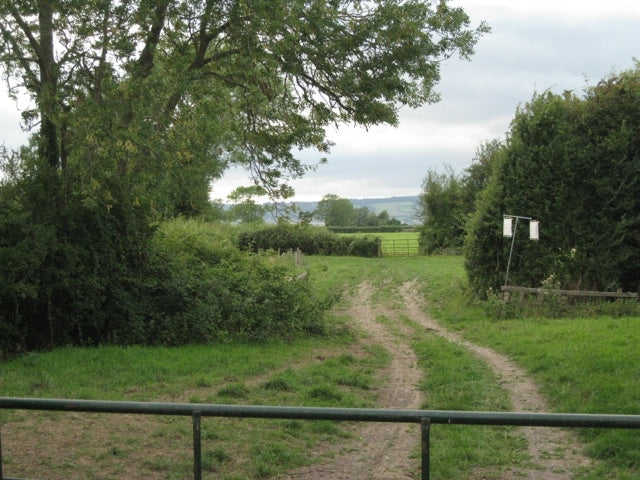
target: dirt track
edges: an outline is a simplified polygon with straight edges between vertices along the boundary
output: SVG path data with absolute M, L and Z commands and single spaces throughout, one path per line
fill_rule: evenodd
M 503 355 L 465 340 L 459 334 L 449 331 L 425 314 L 414 284 L 406 283 L 400 288 L 397 303 L 392 310 L 371 302 L 377 295 L 372 286 L 364 282 L 357 290 L 343 312 L 362 334 L 363 342 L 382 346 L 390 353 L 391 362 L 382 373 L 376 393 L 380 407 L 406 409 L 421 408 L 422 396 L 417 386 L 423 375 L 410 344 L 414 330 L 395 320 L 403 316 L 432 333 L 464 347 L 490 366 L 509 394 L 515 411 L 545 411 L 547 407 L 536 386 L 524 371 Z M 83 421 L 71 422 L 61 429 L 60 418 L 35 416 L 11 429 L 8 445 L 18 449 L 19 454 L 7 449 L 7 453 L 16 459 L 11 469 L 28 468 L 30 478 L 51 478 L 50 465 L 55 464 L 80 442 L 80 448 L 88 451 L 115 452 L 111 438 L 125 439 L 129 435 L 144 437 L 145 446 L 136 457 L 126 456 L 128 464 L 135 465 L 142 463 L 147 450 L 157 449 L 157 439 L 152 433 L 161 426 L 152 424 L 149 419 L 131 418 L 117 422 L 105 418 L 99 419 L 84 415 Z M 280 477 L 291 480 L 363 480 L 367 479 L 394 480 L 419 478 L 420 459 L 414 455 L 419 451 L 420 434 L 417 425 L 381 423 L 363 423 L 352 426 L 356 439 L 340 445 L 340 450 L 331 457 L 329 452 L 336 450 L 336 445 L 318 446 L 313 454 L 318 458 L 330 458 L 330 460 L 300 469 Z M 580 453 L 580 443 L 566 431 L 555 429 L 528 428 L 521 431 L 528 441 L 532 467 L 508 470 L 503 472 L 476 471 L 467 480 L 499 479 L 504 480 L 570 480 L 577 468 L 589 465 L 589 460 Z M 180 436 L 165 438 L 163 456 L 179 456 L 184 444 Z M 93 470 L 83 478 L 112 478 L 112 473 Z M 166 478 L 166 472 L 159 470 L 146 473 L 144 478 Z M 77 460 L 79 472 L 90 468 L 84 455 Z M 43 452 L 40 439 L 58 439 Z M 383 316 L 389 321 L 379 322 L 379 316 Z
M 466 341 L 458 334 L 446 329 L 424 313 L 421 301 L 412 282 L 401 286 L 402 308 L 398 311 L 381 311 L 377 306 L 375 311 L 371 306 L 372 288 L 366 283 L 360 286 L 345 312 L 365 334 L 369 342 L 384 346 L 390 352 L 392 359 L 379 393 L 380 407 L 411 409 L 420 407 L 421 395 L 416 386 L 422 374 L 417 365 L 417 358 L 405 339 L 409 331 L 393 331 L 375 319 L 381 313 L 388 317 L 404 315 L 423 327 L 452 342 L 463 346 L 489 365 L 510 395 L 514 411 L 532 412 L 545 411 L 548 407 L 537 387 L 525 372 L 507 357 L 487 348 Z M 357 434 L 362 440 L 346 449 L 329 463 L 322 463 L 293 472 L 285 478 L 319 480 L 364 479 L 381 479 L 385 480 L 415 478 L 419 467 L 419 459 L 409 457 L 419 447 L 419 433 L 415 425 L 370 423 L 359 427 Z M 521 428 L 528 443 L 532 466 L 525 468 L 513 468 L 500 473 L 501 480 L 570 480 L 577 469 L 590 465 L 590 460 L 582 454 L 579 441 L 569 432 L 555 428 Z M 490 473 L 477 471 L 471 478 L 481 480 Z M 496 478 L 494 471 L 491 478 Z

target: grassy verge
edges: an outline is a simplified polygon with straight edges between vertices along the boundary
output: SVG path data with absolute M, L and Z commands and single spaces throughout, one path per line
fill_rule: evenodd
M 464 348 L 453 344 L 426 330 L 401 314 L 397 319 L 385 319 L 390 325 L 394 321 L 402 321 L 414 332 L 408 342 L 412 345 L 425 376 L 419 386 L 425 398 L 422 408 L 448 410 L 506 411 L 510 409 L 510 401 L 506 392 L 500 385 L 488 366 L 480 362 Z M 484 478 L 496 478 L 503 468 L 527 462 L 524 441 L 513 428 L 505 428 L 433 425 L 431 434 L 432 448 L 431 452 L 432 478 L 437 480 L 471 478 L 481 470 Z M 453 258 L 395 258 L 370 260 L 354 258 L 335 259 L 314 257 L 309 259 L 311 274 L 324 289 L 348 289 L 365 280 L 375 288 L 374 303 L 401 313 L 400 305 L 401 300 L 397 287 L 403 283 L 415 279 L 423 281 L 430 275 L 445 278 L 457 260 Z
M 423 277 L 423 294 L 431 303 L 431 313 L 450 328 L 461 332 L 472 341 L 489 346 L 510 356 L 531 373 L 555 412 L 585 413 L 640 414 L 640 317 L 627 317 L 593 316 L 586 318 L 563 318 L 527 317 L 504 320 L 488 315 L 482 305 L 470 304 L 464 293 L 464 274 L 461 257 L 433 257 L 426 260 Z M 588 453 L 603 462 L 598 470 L 584 477 L 589 479 L 604 478 L 627 480 L 640 478 L 640 431 L 604 430 L 580 430 L 581 437 L 589 444 Z
M 355 348 L 359 340 L 345 333 L 331 337 L 261 345 L 223 344 L 174 348 L 128 348 L 64 349 L 28 355 L 0 365 L 0 395 L 290 405 L 347 406 L 375 406 L 376 373 L 387 361 L 385 350 Z M 475 342 L 490 346 L 511 356 L 534 376 L 555 411 L 640 414 L 640 318 L 527 318 L 497 320 L 487 315 L 483 306 L 469 303 L 464 294 L 464 274 L 461 257 L 357 258 L 305 257 L 315 291 L 324 298 L 336 297 L 366 279 L 376 290 L 375 301 L 392 306 L 399 301 L 396 286 L 416 278 L 435 318 Z M 113 420 L 110 416 L 90 416 L 78 426 L 69 426 L 67 414 L 31 414 L 0 412 L 6 475 L 51 478 L 109 478 L 125 476 L 143 478 L 185 478 L 191 470 L 190 421 L 169 418 Z M 207 475 L 222 479 L 269 478 L 310 461 L 306 453 L 316 445 L 338 443 L 350 434 L 348 426 L 331 422 L 276 421 L 208 419 L 202 424 Z M 489 371 L 467 352 L 417 329 L 412 342 L 425 374 L 421 387 L 426 395 L 426 408 L 495 410 L 508 409 L 508 401 Z M 507 428 L 434 426 L 433 479 L 465 478 L 475 466 L 494 468 L 520 461 L 521 441 Z M 582 432 L 592 455 L 603 460 L 602 467 L 583 479 L 609 478 L 624 480 L 640 478 L 640 432 L 601 430 Z M 27 445 L 48 445 L 31 452 Z M 68 446 L 80 442 L 78 451 Z
M 419 365 L 426 373 L 420 386 L 425 398 L 422 408 L 429 409 L 452 410 L 504 411 L 510 410 L 510 401 L 505 391 L 498 384 L 494 375 L 486 365 L 479 362 L 465 349 L 428 332 L 418 329 L 414 341 L 414 348 L 419 358 Z M 432 430 L 432 449 L 431 460 L 434 479 L 447 479 L 472 478 L 472 473 L 482 469 L 484 474 L 482 478 L 489 478 L 489 472 L 498 471 L 502 468 L 519 464 L 526 460 L 524 441 L 513 428 L 465 426 L 433 425 Z
M 347 335 L 320 340 L 305 340 L 287 344 L 275 343 L 264 345 L 219 345 L 165 348 L 122 348 L 106 347 L 90 349 L 69 348 L 25 356 L 0 365 L 0 391 L 2 395 L 15 396 L 125 400 L 357 407 L 375 406 L 375 398 L 372 392 L 376 372 L 388 361 L 386 351 L 377 349 L 358 349 L 358 354 L 351 353 L 355 340 Z M 5 474 L 24 477 L 61 478 L 111 478 L 124 474 L 131 478 L 185 478 L 192 469 L 190 420 L 174 417 L 119 416 L 36 412 L 5 412 L 1 413 Z M 228 419 L 203 419 L 204 464 L 207 478 L 215 473 L 216 479 L 268 478 L 310 461 L 307 451 L 320 442 L 333 442 L 350 435 L 347 425 L 330 422 L 272 421 Z

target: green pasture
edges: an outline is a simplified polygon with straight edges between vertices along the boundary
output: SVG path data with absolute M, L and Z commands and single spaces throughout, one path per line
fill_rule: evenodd
M 376 388 L 379 373 L 389 360 L 386 350 L 366 345 L 340 310 L 340 303 L 324 336 L 260 344 L 227 343 L 181 347 L 129 347 L 63 348 L 48 352 L 27 354 L 0 364 L 0 395 L 11 396 L 283 405 L 308 405 L 342 407 L 377 407 Z M 527 317 L 501 320 L 486 305 L 469 300 L 460 256 L 395 258 L 307 257 L 304 265 L 317 295 L 327 298 L 351 291 L 365 279 L 375 288 L 373 301 L 392 313 L 399 303 L 398 285 L 415 279 L 432 315 L 472 341 L 506 353 L 531 373 L 548 399 L 551 411 L 640 414 L 640 317 L 597 316 L 574 318 Z M 0 412 L 4 475 L 35 478 L 108 478 L 137 475 L 141 478 L 185 478 L 191 474 L 190 419 L 145 417 L 135 420 L 136 429 L 117 427 L 124 422 L 102 416 L 74 417 L 80 424 L 70 428 L 67 413 Z M 205 478 L 233 479 L 276 478 L 295 468 L 324 458 L 309 454 L 322 446 L 328 447 L 323 455 L 332 456 L 350 442 L 358 442 L 349 424 L 325 422 L 205 419 L 203 427 Z M 411 341 L 423 372 L 425 409 L 510 410 L 509 398 L 489 368 L 466 351 L 414 325 L 409 318 L 387 316 L 379 321 L 402 322 L 413 330 Z M 523 440 L 513 428 L 434 426 L 432 444 L 432 480 L 471 479 L 478 467 L 490 478 L 499 478 L 505 468 L 527 462 Z M 640 478 L 640 431 L 589 430 L 579 432 L 598 466 L 575 480 L 615 479 L 626 480 Z M 73 441 L 61 452 L 46 443 L 70 429 Z M 20 441 L 40 445 L 33 458 L 11 444 Z

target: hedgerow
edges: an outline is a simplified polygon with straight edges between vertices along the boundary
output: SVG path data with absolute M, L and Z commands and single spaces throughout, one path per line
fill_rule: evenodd
M 308 226 L 290 225 L 275 225 L 243 232 L 238 235 L 238 245 L 240 249 L 256 252 L 263 250 L 285 251 L 291 249 L 300 249 L 304 254 L 338 256 L 344 255 L 368 257 L 378 257 L 378 238 L 369 236 L 363 237 L 356 237 L 337 235 L 324 228 Z
M 114 208 L 110 212 L 76 202 L 69 202 L 65 208 L 74 211 L 51 219 L 36 218 L 36 211 L 15 202 L 1 202 L 0 232 L 4 240 L 0 248 L 0 359 L 27 351 L 70 345 L 120 344 L 177 345 L 229 340 L 262 341 L 271 338 L 289 339 L 298 335 L 319 334 L 324 331 L 323 312 L 330 303 L 315 296 L 307 277 L 297 280 L 290 268 L 249 252 L 242 252 L 236 247 L 237 239 L 224 227 L 197 221 L 173 220 L 148 229 L 144 235 L 122 229 L 121 215 L 134 215 Z M 0 197 L 9 200 L 9 194 L 18 192 L 14 186 L 2 185 Z

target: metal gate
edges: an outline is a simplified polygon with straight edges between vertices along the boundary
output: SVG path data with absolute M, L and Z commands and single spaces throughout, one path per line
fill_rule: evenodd
M 419 245 L 417 238 L 412 239 L 382 239 L 380 243 L 380 256 L 385 257 L 407 257 L 420 255 Z
M 543 413 L 482 412 L 464 411 L 414 410 L 300 407 L 199 404 L 76 400 L 45 399 L 0 397 L 0 409 L 39 410 L 52 411 L 185 416 L 192 417 L 193 435 L 194 480 L 202 480 L 201 443 L 201 417 L 227 417 L 250 418 L 347 421 L 415 423 L 421 424 L 422 459 L 421 470 L 422 480 L 429 480 L 430 426 L 436 424 L 554 427 L 640 429 L 640 415 L 553 414 Z M 0 480 L 20 480 L 3 476 L 2 469 L 2 443 L 0 434 Z

